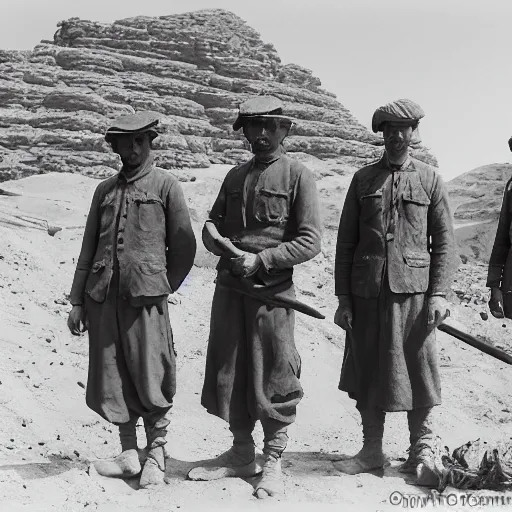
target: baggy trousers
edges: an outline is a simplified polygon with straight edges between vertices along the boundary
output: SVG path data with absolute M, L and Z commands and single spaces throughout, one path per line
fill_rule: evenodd
M 126 300 L 118 295 L 118 275 L 114 273 L 106 299 L 103 303 L 96 302 L 86 294 L 85 305 L 89 323 L 89 365 L 86 395 L 86 402 L 89 407 L 109 422 L 116 424 L 122 424 L 141 416 L 151 425 L 157 424 L 171 407 L 176 388 L 176 369 L 174 348 L 167 303 L 165 299 L 161 300 L 161 314 L 155 305 L 140 307 L 134 307 Z
M 205 375 L 201 402 L 208 412 L 222 418 L 236 428 L 253 425 L 255 421 L 275 420 L 288 425 L 295 420 L 296 407 L 304 394 L 299 381 L 301 362 L 294 340 L 294 311 L 281 308 L 271 308 L 259 301 L 218 285 L 215 290 L 212 306 L 210 329 Z M 289 291 L 292 297 L 294 293 L 293 287 Z

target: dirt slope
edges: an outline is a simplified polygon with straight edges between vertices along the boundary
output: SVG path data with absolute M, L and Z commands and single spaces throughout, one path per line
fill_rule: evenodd
M 206 483 L 185 481 L 185 475 L 192 462 L 216 455 L 229 446 L 230 436 L 226 424 L 204 412 L 199 403 L 204 367 L 215 261 L 200 247 L 195 268 L 169 307 L 178 353 L 178 390 L 170 424 L 168 485 L 154 491 L 138 490 L 136 482 L 112 481 L 88 472 L 89 460 L 115 455 L 119 449 L 116 430 L 87 409 L 84 398 L 87 375 L 87 337 L 73 337 L 66 330 L 66 318 L 70 307 L 66 302 L 90 199 L 97 181 L 77 175 L 47 174 L 1 184 L 3 189 L 20 192 L 20 196 L 0 196 L 0 413 L 0 510 L 61 511 L 165 511 L 234 509 L 263 510 L 276 508 L 277 503 L 262 503 L 251 496 L 254 482 L 235 479 Z M 297 314 L 297 344 L 302 357 L 305 396 L 299 407 L 297 423 L 290 429 L 290 443 L 283 461 L 287 489 L 279 510 L 322 508 L 341 510 L 395 510 L 388 500 L 392 491 L 421 495 L 426 491 L 414 487 L 396 471 L 397 458 L 404 456 L 408 444 L 405 414 L 388 414 L 385 436 L 385 450 L 395 461 L 383 474 L 345 476 L 335 473 L 329 459 L 358 451 L 361 439 L 359 418 L 352 401 L 337 389 L 344 344 L 344 335 L 332 322 L 335 305 L 332 278 L 333 241 L 348 177 L 316 169 L 325 227 L 323 253 L 297 271 L 297 285 L 301 299 L 323 310 L 327 318 L 323 322 Z M 489 440 L 512 436 L 512 375 L 511 368 L 439 332 L 444 404 L 437 409 L 440 436 L 451 449 L 479 436 Z M 227 168 L 218 165 L 197 175 L 197 181 L 183 183 L 196 229 L 203 220 Z M 451 321 L 465 330 L 491 329 L 507 334 L 512 327 L 512 322 L 493 319 L 483 323 L 475 309 L 456 306 Z M 45 225 L 30 217 L 40 217 L 65 228 L 54 237 L 48 236 Z M 502 334 L 500 342 L 504 348 L 512 348 L 510 337 Z M 258 429 L 257 440 L 261 448 L 262 434 Z

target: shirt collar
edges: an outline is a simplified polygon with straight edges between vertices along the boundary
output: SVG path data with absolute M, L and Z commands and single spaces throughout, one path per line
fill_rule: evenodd
M 127 183 L 131 183 L 145 176 L 151 172 L 153 168 L 154 157 L 151 153 L 146 160 L 142 162 L 140 166 L 128 177 L 124 174 L 123 169 L 118 173 L 118 179 L 123 180 Z
M 263 158 L 257 158 L 255 155 L 253 159 L 254 163 L 254 166 L 259 167 L 267 167 L 282 157 L 285 152 L 280 144 L 275 152 L 270 155 L 266 156 Z
M 389 160 L 387 153 L 385 151 L 383 156 L 382 161 L 385 167 L 386 168 L 393 171 L 408 171 L 411 166 L 412 160 L 410 154 L 409 154 L 404 162 L 400 165 L 396 164 L 392 164 Z

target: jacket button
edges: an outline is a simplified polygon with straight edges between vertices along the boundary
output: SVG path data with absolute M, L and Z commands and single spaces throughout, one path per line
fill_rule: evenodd
M 123 244 L 123 240 L 124 242 L 123 238 L 119 238 L 118 241 L 119 244 Z

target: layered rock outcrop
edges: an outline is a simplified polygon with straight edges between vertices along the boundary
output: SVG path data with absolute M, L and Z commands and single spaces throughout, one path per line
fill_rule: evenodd
M 336 99 L 334 95 L 322 89 L 320 80 L 308 70 L 294 64 L 283 65 L 275 48 L 261 40 L 259 34 L 234 14 L 221 10 L 206 10 L 189 13 L 153 18 L 141 16 L 105 24 L 73 18 L 59 23 L 53 41 L 43 41 L 31 51 L 0 51 L 0 181 L 48 171 L 75 172 L 103 177 L 118 170 L 118 162 L 102 138 L 110 119 L 122 113 L 147 109 L 159 112 L 162 117 L 162 136 L 157 139 L 157 163 L 162 168 L 207 167 L 212 163 L 236 163 L 249 157 L 243 137 L 230 129 L 239 103 L 253 94 L 272 94 L 284 101 L 286 110 L 299 120 L 286 144 L 289 151 L 308 154 L 332 161 L 332 166 L 360 166 L 380 156 L 382 140 L 364 127 Z M 415 150 L 419 159 L 434 161 L 428 151 L 420 147 Z
M 504 163 L 502 164 L 491 164 L 479 167 L 457 177 L 447 183 L 451 205 L 454 216 L 456 228 L 456 235 L 460 252 L 464 259 L 474 259 L 487 262 L 492 249 L 502 202 L 504 189 L 508 180 L 512 178 L 512 165 Z

